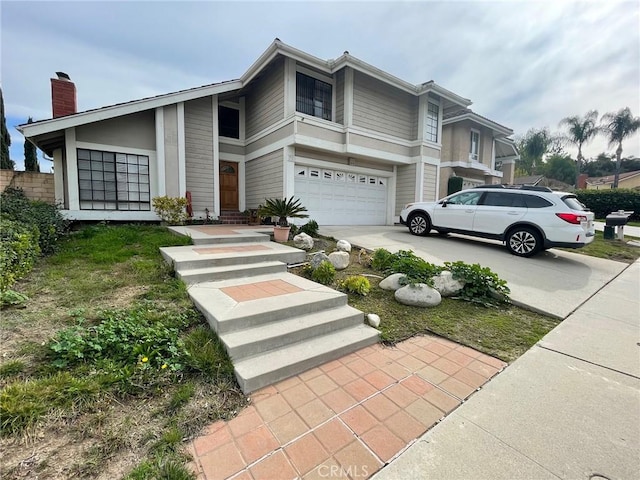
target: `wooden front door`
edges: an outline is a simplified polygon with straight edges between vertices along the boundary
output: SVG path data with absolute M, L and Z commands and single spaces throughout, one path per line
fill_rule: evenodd
M 238 164 L 233 162 L 220 161 L 219 167 L 220 185 L 220 202 L 222 210 L 232 210 L 237 211 L 239 207 L 238 194 Z

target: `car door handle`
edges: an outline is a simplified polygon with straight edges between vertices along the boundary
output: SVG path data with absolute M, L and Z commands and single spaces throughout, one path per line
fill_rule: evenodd
M 510 211 L 509 213 L 508 211 L 508 215 L 519 215 L 519 212 L 514 211 Z
M 467 213 L 473 213 L 476 211 L 472 209 L 469 209 L 464 211 Z

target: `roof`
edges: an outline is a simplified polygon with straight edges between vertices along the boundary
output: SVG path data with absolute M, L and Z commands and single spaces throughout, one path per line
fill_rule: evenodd
M 427 93 L 433 93 L 456 105 L 465 106 L 471 105 L 471 101 L 444 88 L 431 81 L 416 85 L 411 84 L 377 68 L 353 56 L 346 52 L 336 59 L 323 60 L 283 43 L 276 38 L 272 43 L 239 79 L 191 88 L 88 110 L 65 116 L 20 125 L 16 128 L 28 138 L 98 121 L 125 115 L 162 106 L 240 89 L 249 84 L 276 56 L 281 55 L 298 60 L 323 72 L 330 74 L 348 66 L 404 91 L 417 96 Z
M 528 185 L 535 186 L 545 177 L 542 175 L 535 175 L 531 176 L 515 177 L 513 183 L 515 185 Z
M 464 107 L 462 108 L 456 109 L 443 113 L 443 125 L 453 123 L 464 120 L 471 120 L 494 130 L 504 135 L 513 135 L 513 130 L 490 119 L 476 113 L 468 108 Z
M 615 175 L 608 175 L 610 176 L 598 177 L 593 177 L 587 178 L 586 183 L 593 185 L 599 185 L 613 183 Z M 621 180 L 633 177 L 640 175 L 640 169 L 635 171 L 627 172 L 619 174 L 619 180 Z

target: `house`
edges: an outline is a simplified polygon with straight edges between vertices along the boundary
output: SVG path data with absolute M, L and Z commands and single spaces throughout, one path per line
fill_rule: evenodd
M 574 186 L 558 180 L 541 175 L 530 175 L 532 176 L 515 177 L 513 181 L 513 185 L 522 186 L 532 186 L 547 187 L 557 191 L 574 191 Z
M 517 151 L 510 137 L 512 131 L 467 109 L 471 102 L 431 81 L 415 86 L 345 53 L 335 60 L 323 60 L 275 40 L 239 79 L 194 88 L 76 113 L 76 88 L 67 75 L 61 72 L 51 81 L 53 118 L 19 126 L 24 136 L 54 159 L 56 201 L 63 205 L 66 217 L 81 220 L 158 220 L 150 205 L 153 196 L 184 196 L 190 191 L 194 217 L 204 217 L 206 211 L 216 216 L 258 207 L 266 198 L 298 196 L 318 224 L 393 224 L 406 202 L 435 200 L 445 194 L 448 176 L 461 175 L 470 183 L 511 183 Z
M 640 188 L 640 170 L 628 172 L 619 174 L 618 188 L 626 188 L 631 189 L 636 188 Z M 586 179 L 586 189 L 613 189 L 614 175 L 610 175 L 603 177 L 591 177 Z

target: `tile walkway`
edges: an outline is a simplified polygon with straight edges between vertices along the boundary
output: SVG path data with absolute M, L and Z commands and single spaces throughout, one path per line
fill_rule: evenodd
M 237 302 L 241 302 L 300 292 L 304 290 L 283 280 L 271 280 L 267 281 L 257 282 L 235 286 L 225 287 L 220 289 L 223 293 L 230 297 Z
M 189 442 L 188 449 L 194 459 L 191 466 L 200 479 L 210 480 L 228 478 L 243 480 L 302 478 L 361 479 L 368 478 L 403 451 L 419 437 L 506 366 L 504 362 L 453 342 L 433 336 L 418 336 L 403 342 L 392 348 L 378 344 L 358 351 L 251 394 L 251 404 L 230 421 L 218 421 L 207 427 L 203 435 Z

